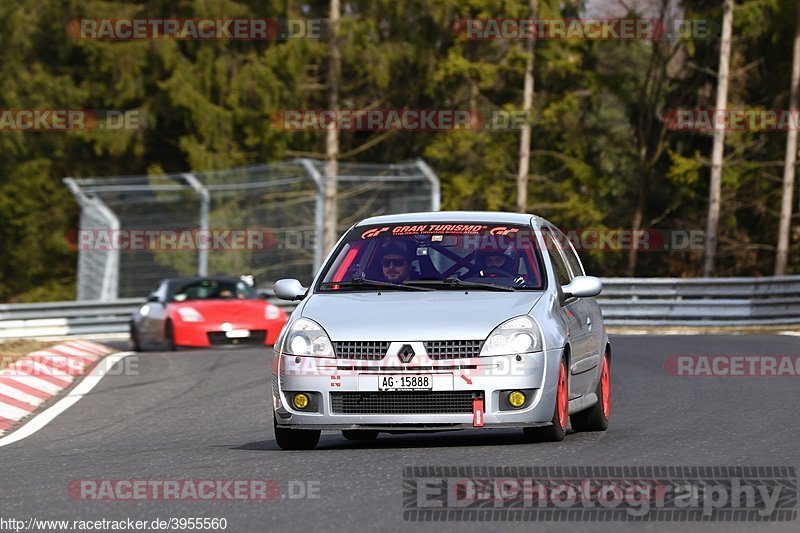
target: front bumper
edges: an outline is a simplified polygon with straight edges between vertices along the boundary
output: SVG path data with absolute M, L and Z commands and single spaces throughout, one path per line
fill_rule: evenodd
M 467 393 L 483 400 L 483 428 L 518 428 L 550 425 L 554 411 L 556 385 L 561 349 L 527 354 L 435 361 L 424 358 L 413 366 L 398 366 L 396 361 L 378 362 L 328 359 L 275 354 L 271 385 L 277 425 L 298 429 L 374 429 L 390 431 L 424 431 L 475 428 L 474 413 L 461 408 L 456 412 L 409 412 L 406 404 L 402 413 L 388 411 L 363 413 L 342 412 L 341 401 L 335 403 L 334 398 L 343 393 L 362 393 L 366 399 L 379 395 L 402 395 L 406 392 L 379 393 L 377 375 L 424 374 L 434 376 L 432 393 L 453 394 L 463 397 Z M 503 399 L 510 390 L 525 390 L 528 399 L 522 408 L 512 410 Z M 312 407 L 302 411 L 294 408 L 290 402 L 292 395 L 298 392 L 310 393 L 313 399 Z
M 221 322 L 210 321 L 193 323 L 176 321 L 174 325 L 175 344 L 179 346 L 192 347 L 208 347 L 216 345 L 230 345 L 247 344 L 266 345 L 270 346 L 274 344 L 285 322 L 274 320 L 260 322 L 256 321 L 240 321 L 229 321 L 224 329 Z M 248 337 L 230 338 L 225 337 L 226 330 L 246 330 L 251 333 Z

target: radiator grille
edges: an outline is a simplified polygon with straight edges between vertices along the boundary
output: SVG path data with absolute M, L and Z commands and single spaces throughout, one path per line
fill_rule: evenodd
M 404 391 L 402 392 L 343 392 L 331 393 L 332 412 L 339 414 L 455 414 L 472 413 L 472 399 L 480 396 L 480 392 L 468 391 Z
M 361 360 L 382 360 L 390 346 L 390 342 L 386 341 L 338 341 L 333 343 L 336 355 L 338 359 Z
M 439 360 L 463 358 L 478 357 L 482 347 L 483 341 L 479 340 L 457 340 L 453 341 L 427 341 L 424 343 L 425 349 L 429 357 L 434 360 Z

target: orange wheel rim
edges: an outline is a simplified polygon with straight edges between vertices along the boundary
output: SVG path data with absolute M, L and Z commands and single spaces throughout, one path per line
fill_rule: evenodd
M 601 396 L 603 413 L 606 418 L 610 415 L 610 375 L 609 370 L 608 357 L 604 357 L 603 365 L 601 373 Z
M 559 423 L 562 429 L 566 428 L 568 412 L 567 382 L 566 371 L 563 361 L 560 366 L 557 395 L 557 406 Z

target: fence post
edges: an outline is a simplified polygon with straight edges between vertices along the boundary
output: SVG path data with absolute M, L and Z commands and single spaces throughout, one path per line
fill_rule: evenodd
M 206 234 L 209 230 L 210 195 L 208 191 L 192 173 L 184 173 L 182 176 L 189 185 L 197 192 L 201 199 L 200 226 L 200 230 Z M 198 275 L 203 276 L 208 275 L 208 247 L 199 247 L 198 254 Z
M 431 208 L 432 211 L 440 211 L 441 193 L 440 181 L 438 177 L 422 158 L 418 158 L 416 161 L 416 165 L 431 184 L 432 189 L 431 202 L 432 203 Z
M 66 177 L 62 180 L 76 199 L 81 207 L 81 221 L 78 236 L 78 273 L 77 300 L 93 300 L 98 299 L 104 301 L 114 300 L 118 297 L 119 274 L 119 249 L 113 245 L 114 237 L 120 229 L 120 223 L 118 218 L 112 210 L 96 195 L 90 197 L 83 192 L 73 178 Z M 88 228 L 83 227 L 93 211 L 108 224 L 106 229 L 111 233 L 112 246 L 107 250 L 81 250 L 80 245 L 80 231 Z M 96 289 L 97 276 L 90 272 L 91 268 L 91 254 L 105 253 L 105 258 L 103 262 L 99 292 Z
M 313 181 L 316 188 L 315 203 L 315 215 L 314 219 L 315 229 L 315 234 L 314 257 L 311 276 L 313 278 L 321 266 L 323 249 L 324 201 L 324 187 L 322 175 L 310 159 L 304 158 L 299 160 Z

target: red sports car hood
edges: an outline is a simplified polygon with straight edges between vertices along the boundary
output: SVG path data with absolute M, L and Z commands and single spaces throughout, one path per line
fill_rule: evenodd
M 239 319 L 254 320 L 265 320 L 265 313 L 264 309 L 267 304 L 264 300 L 256 299 L 241 300 L 231 299 L 218 299 L 216 300 L 193 300 L 182 302 L 174 302 L 170 303 L 170 307 L 176 312 L 178 308 L 189 307 L 193 308 L 201 314 L 205 321 L 230 321 Z

